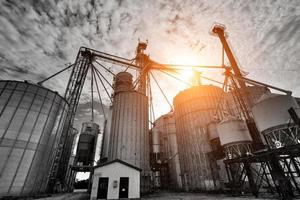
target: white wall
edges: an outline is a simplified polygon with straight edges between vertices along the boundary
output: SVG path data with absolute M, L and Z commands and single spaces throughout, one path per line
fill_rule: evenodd
M 137 171 L 137 170 L 122 164 L 118 162 L 115 162 L 102 167 L 96 168 L 94 172 L 93 182 L 92 186 L 91 197 L 90 199 L 93 200 L 97 199 L 97 195 L 98 187 L 99 177 L 107 177 L 109 178 L 108 187 L 108 192 L 107 199 L 118 199 L 119 197 L 119 187 L 120 177 L 129 177 L 128 199 L 129 198 L 140 198 L 140 171 Z M 113 189 L 113 183 L 115 180 L 118 182 L 117 187 Z

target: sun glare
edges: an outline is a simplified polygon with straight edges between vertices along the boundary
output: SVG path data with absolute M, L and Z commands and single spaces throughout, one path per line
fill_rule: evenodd
M 200 65 L 200 61 L 199 56 L 197 56 L 194 54 L 190 52 L 190 54 L 181 54 L 173 59 L 173 63 L 177 65 L 182 65 L 182 70 L 178 70 L 178 75 L 180 79 L 185 81 L 186 82 L 193 83 L 195 82 L 194 78 L 195 79 L 197 72 L 201 72 L 197 69 L 190 66 L 195 66 Z
M 178 70 L 180 78 L 183 80 L 190 82 L 191 81 L 193 77 L 195 72 L 194 71 L 192 68 L 186 68 L 188 69 Z

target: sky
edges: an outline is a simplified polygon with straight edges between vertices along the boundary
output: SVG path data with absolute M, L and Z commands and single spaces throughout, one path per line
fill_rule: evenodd
M 28 80 L 35 83 L 53 74 L 74 62 L 80 46 L 84 46 L 127 58 L 133 58 L 138 40 L 144 41 L 148 40 L 148 47 L 146 51 L 153 60 L 163 63 L 215 65 L 221 65 L 221 45 L 219 39 L 208 33 L 215 22 L 225 24 L 229 43 L 241 69 L 248 74 L 247 77 L 292 91 L 295 96 L 300 96 L 300 0 L 294 0 L 159 0 L 63 0 L 59 1 L 45 0 L 0 0 L 0 79 L 11 80 Z M 74 126 L 80 130 L 82 122 L 89 121 L 91 117 L 90 96 L 91 87 L 87 83 L 83 90 Z M 177 93 L 186 86 L 158 72 L 153 72 L 167 96 L 170 102 Z M 63 94 L 70 74 L 70 70 L 45 83 L 45 86 Z M 169 111 L 169 106 L 156 86 L 152 81 L 155 97 L 153 101 L 157 117 Z M 222 70 L 202 70 L 203 75 L 222 81 Z M 96 101 L 95 112 L 95 122 L 103 120 L 100 103 Z M 111 104 L 102 87 L 101 92 L 104 99 L 105 109 Z M 121 69 L 106 63 L 116 73 Z M 110 81 L 110 75 L 102 71 Z

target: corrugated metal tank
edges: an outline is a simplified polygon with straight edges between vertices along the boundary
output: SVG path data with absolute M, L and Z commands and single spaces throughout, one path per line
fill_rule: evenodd
M 217 123 L 215 122 L 210 122 L 208 125 L 208 136 L 209 140 L 213 140 L 219 138 L 219 136 L 217 128 Z
M 161 165 L 160 148 L 160 143 L 159 134 L 159 130 L 154 126 L 150 132 L 150 136 L 151 140 L 150 145 L 150 165 L 153 172 L 154 183 L 154 187 L 156 188 L 160 188 L 161 186 L 161 180 L 160 169 Z
M 263 96 L 259 100 L 252 108 L 254 119 L 260 132 L 269 148 L 280 148 L 286 146 L 295 145 L 300 143 L 300 139 L 299 128 L 296 124 L 294 124 L 288 111 L 292 107 L 295 111 L 300 117 L 300 109 L 298 104 L 295 98 L 291 96 L 286 95 L 272 94 L 267 94 Z
M 0 135 L 1 139 L 0 144 L 0 196 L 11 195 L 22 195 L 45 192 L 51 165 L 54 160 L 55 153 L 61 135 L 61 131 L 65 118 L 68 106 L 65 100 L 55 92 L 40 86 L 25 82 L 11 81 L 0 81 Z
M 211 150 L 207 133 L 207 124 L 217 118 L 222 118 L 221 112 L 216 112 L 218 105 L 223 94 L 223 90 L 218 87 L 210 85 L 200 85 L 202 86 L 192 87 L 181 92 L 174 98 L 175 116 L 176 127 L 178 147 L 183 186 L 187 190 L 211 190 L 218 189 L 217 187 L 216 180 L 214 180 L 213 168 L 215 165 L 208 154 Z M 223 109 L 223 104 L 220 104 L 220 108 Z
M 213 121 L 209 123 L 207 128 L 208 132 L 208 135 L 210 142 L 212 150 L 211 154 L 213 155 L 215 161 L 217 166 L 215 170 L 216 170 L 216 178 L 218 181 L 220 185 L 220 189 L 225 189 L 226 187 L 226 182 L 228 182 L 228 178 L 226 172 L 224 161 L 225 156 L 224 149 L 221 145 L 218 130 L 217 131 L 218 121 Z
M 249 143 L 253 142 L 246 124 L 244 120 L 233 118 L 227 118 L 218 124 L 217 129 L 217 130 L 219 134 L 220 141 L 222 146 L 227 146 L 232 144 L 243 143 Z
M 291 107 L 295 108 L 299 108 L 299 107 L 296 101 L 292 96 L 275 94 L 267 94 L 263 96 L 258 101 L 252 108 L 252 110 L 256 124 L 260 132 L 261 131 L 262 132 L 267 129 L 280 125 L 288 123 L 291 117 L 290 116 L 287 110 Z
M 168 113 L 158 118 L 155 122 L 155 127 L 158 131 L 159 141 L 159 143 L 161 147 L 161 159 L 162 163 L 168 163 L 168 173 L 166 174 L 161 173 L 162 176 L 166 176 L 169 178 L 165 178 L 165 182 L 162 181 L 163 187 L 175 190 L 181 189 L 182 185 L 180 167 L 178 151 L 178 147 L 176 133 L 175 121 L 174 117 L 174 113 Z
M 224 149 L 226 155 L 226 159 L 231 159 L 239 157 L 247 156 L 251 154 L 251 147 L 252 139 L 249 132 L 246 122 L 243 120 L 232 117 L 227 117 L 221 122 L 217 125 L 217 129 L 219 136 L 221 145 L 225 148 Z
M 152 151 L 153 153 L 158 154 L 160 153 L 160 149 L 159 136 L 159 131 L 155 126 L 152 130 L 152 149 L 153 149 Z
M 261 96 L 267 93 L 270 93 L 270 91 L 268 88 L 261 86 L 247 86 L 247 88 L 248 96 L 251 102 L 251 105 L 248 105 L 249 109 L 251 108 L 256 101 L 258 101 Z M 228 103 L 228 108 L 231 114 L 235 116 L 242 116 L 241 113 L 238 102 L 237 103 L 236 97 L 233 96 L 234 92 L 235 91 L 231 91 L 227 93 L 226 98 L 226 99 Z M 244 94 L 240 94 L 244 97 L 245 98 L 245 96 Z M 249 102 L 245 99 L 245 103 Z
M 121 72 L 116 75 L 115 83 L 114 102 L 113 100 L 112 117 L 111 128 L 109 145 L 108 160 L 110 161 L 115 159 L 119 159 L 131 164 L 142 169 L 141 176 L 141 193 L 149 191 L 151 186 L 150 181 L 150 162 L 149 158 L 150 152 L 149 148 L 148 107 L 148 97 L 134 90 L 132 84 L 132 74 L 125 72 Z
M 112 114 L 112 107 L 110 106 L 108 110 L 107 116 L 106 117 L 106 121 L 104 121 L 104 126 L 102 142 L 101 149 L 100 158 L 100 162 L 104 162 L 107 161 L 108 157 L 109 147 L 110 135 L 111 131 Z
M 76 156 L 78 165 L 89 165 L 93 166 L 94 161 L 95 153 L 97 138 L 99 131 L 99 125 L 95 123 L 91 122 L 84 122 L 82 125 L 81 133 L 79 137 L 78 143 Z

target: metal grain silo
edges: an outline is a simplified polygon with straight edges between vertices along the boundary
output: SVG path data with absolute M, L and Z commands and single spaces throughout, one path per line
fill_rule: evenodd
M 299 112 L 299 106 L 296 101 L 294 97 L 286 95 L 272 94 L 267 94 L 262 96 L 252 108 L 254 119 L 259 130 L 264 137 L 266 141 L 270 148 L 279 148 L 285 146 L 292 145 L 300 143 L 300 136 L 298 133 L 298 127 L 293 123 L 289 114 L 288 109 L 292 108 Z
M 91 122 L 84 122 L 82 125 L 81 133 L 79 136 L 78 144 L 77 148 L 76 159 L 78 165 L 91 166 L 93 166 L 94 162 L 95 152 L 97 139 L 99 132 L 99 125 L 95 123 Z
M 36 193 L 45 192 L 50 170 L 55 154 L 61 134 L 61 129 L 63 125 L 68 106 L 65 100 L 55 92 L 35 84 L 31 84 L 26 82 L 10 81 L 0 81 L 0 135 L 1 139 L 0 144 L 0 196 L 13 195 L 24 195 Z
M 252 139 L 249 132 L 248 128 L 246 124 L 243 120 L 232 117 L 228 117 L 221 122 L 217 125 L 217 129 L 219 136 L 221 144 L 224 148 L 225 153 L 227 159 L 231 159 L 244 156 L 247 156 L 251 154 L 251 145 Z
M 103 134 L 101 148 L 100 159 L 100 163 L 106 162 L 108 159 L 109 146 L 110 136 L 111 130 L 110 132 L 111 127 L 112 117 L 112 107 L 110 106 L 107 113 L 106 120 L 104 122 L 103 127 L 104 125 Z
M 248 105 L 249 109 L 252 107 L 255 102 L 259 100 L 259 99 L 262 95 L 270 93 L 270 91 L 267 87 L 259 86 L 247 86 L 246 88 L 250 102 L 245 99 L 245 94 L 241 94 L 241 95 L 244 99 L 244 100 L 246 104 L 248 101 L 247 107 Z M 238 116 L 242 117 L 242 115 L 238 101 L 235 95 L 236 95 L 234 90 L 231 91 L 226 94 L 226 98 L 228 105 L 228 109 L 232 116 Z M 251 103 L 249 106 L 248 104 L 251 102 Z
M 178 147 L 176 133 L 175 121 L 173 112 L 170 112 L 170 113 L 163 115 L 156 120 L 155 123 L 155 128 L 158 129 L 160 141 L 161 151 L 161 158 L 162 166 L 167 163 L 167 170 L 165 173 L 162 171 L 161 175 L 163 180 L 165 175 L 166 179 L 162 182 L 163 186 L 170 189 L 177 190 L 182 188 L 182 184 L 181 177 L 180 167 L 178 151 Z
M 149 191 L 151 186 L 150 181 L 149 141 L 148 114 L 148 99 L 145 95 L 133 90 L 132 81 L 132 75 L 126 72 L 122 72 L 116 75 L 115 84 L 114 98 L 112 112 L 112 117 L 109 146 L 108 160 L 120 159 L 142 169 L 141 176 L 141 193 Z
M 207 124 L 217 118 L 222 118 L 222 113 L 218 111 L 217 112 L 218 104 L 221 111 L 223 108 L 223 104 L 219 104 L 222 97 L 224 97 L 223 90 L 218 87 L 210 85 L 200 85 L 202 86 L 192 87 L 181 92 L 174 98 L 174 99 L 176 130 L 182 179 L 183 187 L 187 190 L 211 190 L 218 189 L 216 183 L 212 169 L 215 165 L 209 155 L 211 149 L 207 133 Z
M 218 129 L 217 131 L 218 121 L 213 121 L 209 123 L 207 128 L 208 132 L 208 136 L 211 146 L 212 151 L 211 152 L 212 156 L 216 163 L 216 180 L 217 186 L 219 182 L 220 188 L 221 189 L 225 189 L 225 183 L 229 181 L 228 180 L 226 172 L 226 168 L 224 162 L 224 161 L 225 156 L 224 149 L 221 145 L 219 134 Z
M 161 165 L 160 148 L 160 142 L 159 135 L 159 131 L 155 126 L 151 129 L 150 134 L 150 139 L 151 137 L 150 144 L 150 165 L 153 172 L 154 186 L 156 188 L 160 188 L 161 186 L 161 182 L 160 169 Z

